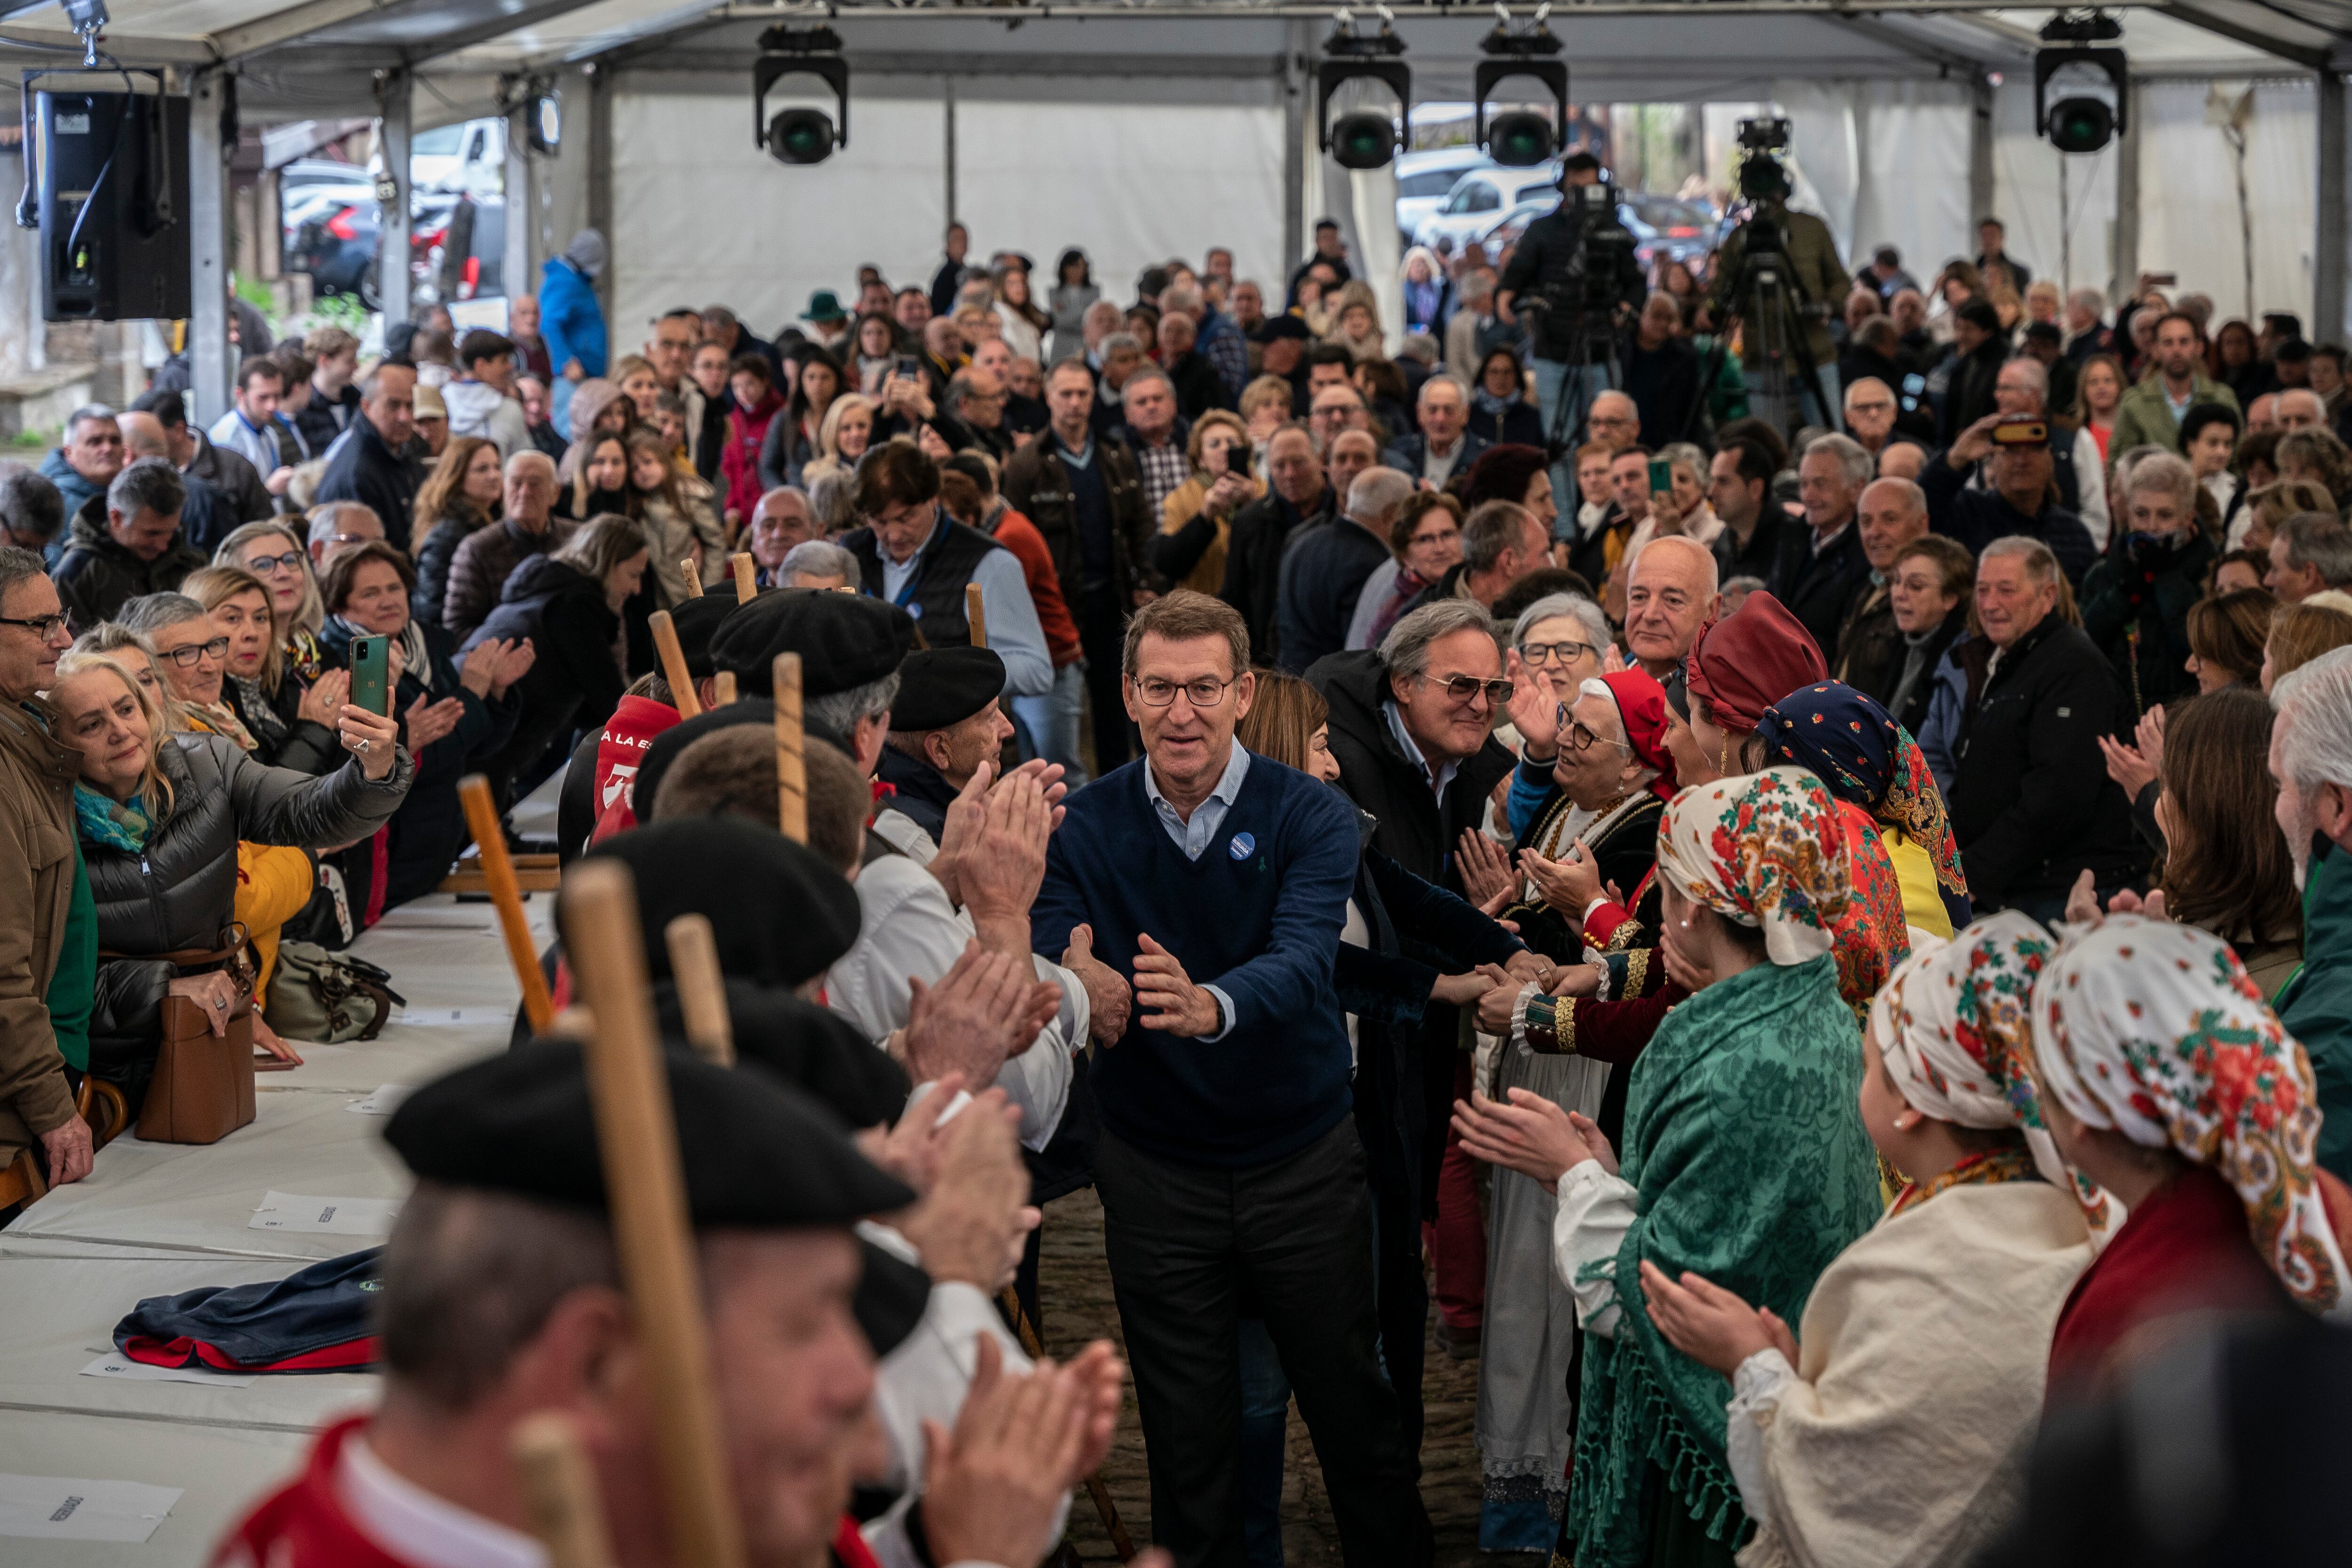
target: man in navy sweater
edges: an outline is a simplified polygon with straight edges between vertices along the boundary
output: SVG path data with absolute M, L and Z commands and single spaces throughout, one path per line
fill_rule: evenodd
M 1147 753 L 1071 796 L 1032 910 L 1032 945 L 1079 973 L 1093 998 L 1094 1093 L 1102 1126 L 1096 1159 L 1108 1259 L 1138 1394 L 1151 1480 L 1154 1534 L 1183 1568 L 1243 1568 L 1244 1556 L 1237 1440 L 1242 1421 L 1237 1323 L 1244 1298 L 1254 1298 L 1313 1436 L 1349 1568 L 1428 1564 L 1433 1546 L 1394 1395 L 1376 1361 L 1370 1202 L 1351 1109 L 1349 1049 L 1331 971 L 1360 853 L 1354 813 L 1334 790 L 1239 746 L 1233 736 L 1253 692 L 1247 629 L 1238 612 L 1208 595 L 1179 590 L 1139 611 L 1125 634 L 1123 693 Z

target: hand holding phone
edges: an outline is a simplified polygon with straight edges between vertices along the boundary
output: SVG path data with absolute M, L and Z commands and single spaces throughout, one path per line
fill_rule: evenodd
M 370 634 L 353 639 L 352 646 L 352 680 L 349 702 L 380 717 L 391 716 L 391 677 L 388 637 Z

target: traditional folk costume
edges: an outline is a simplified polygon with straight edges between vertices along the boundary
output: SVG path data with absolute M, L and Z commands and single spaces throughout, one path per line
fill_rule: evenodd
M 1904 1189 L 1886 1215 L 1825 1269 L 1806 1300 L 1795 1367 L 1775 1348 L 1755 1352 L 1735 1371 L 1727 1455 L 1756 1535 L 1738 1556 L 1743 1568 L 1868 1563 L 1885 1567 L 1969 1561 L 2002 1531 L 2024 1500 L 2023 1457 L 2040 1420 L 2048 1347 L 2061 1305 L 2092 1258 L 2092 1237 L 2072 1183 L 2013 1068 L 2030 1034 L 2031 988 L 2053 951 L 2047 933 L 2024 916 L 2005 912 L 1967 928 L 1952 944 L 1931 939 L 1891 976 L 1874 1005 L 1872 1025 L 1886 1070 L 1908 1105 L 1937 1120 L 1977 1129 L 2019 1129 L 2025 1136 Z
M 1855 1016 L 1839 994 L 1831 928 L 1851 897 L 1833 801 L 1810 773 L 1780 768 L 1685 790 L 1666 810 L 1658 838 L 1659 876 L 1728 920 L 1764 931 L 1768 962 L 1706 986 L 1672 1012 L 1633 1068 L 1620 1174 L 1587 1160 L 1560 1177 L 1553 1256 L 1590 1336 L 1580 1379 L 1573 1487 L 1556 1556 L 1583 1568 L 1727 1561 L 1748 1524 L 1725 1447 L 1729 1382 L 1669 1346 L 1643 1310 L 1638 1265 L 1647 1259 L 1675 1277 L 1688 1269 L 1793 1320 L 1824 1268 L 1880 1217 L 1875 1159 L 1855 1104 L 1862 1067 Z
M 2352 1312 L 2345 1256 L 2352 1222 L 2352 1192 L 2314 1163 L 2321 1117 L 2312 1068 L 2303 1047 L 2284 1031 L 2227 942 L 2192 926 L 2121 914 L 2066 943 L 2035 990 L 2032 1068 L 2040 1090 L 2088 1126 L 2118 1131 L 2138 1146 L 2175 1151 L 2189 1168 L 2137 1205 L 2068 1297 L 2056 1326 L 2048 1371 L 2053 1403 L 2090 1392 L 2143 1324 L 2198 1310 L 2257 1310 L 2294 1304 L 2335 1320 Z

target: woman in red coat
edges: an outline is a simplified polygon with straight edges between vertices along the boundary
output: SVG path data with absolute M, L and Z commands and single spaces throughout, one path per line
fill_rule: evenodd
M 730 533 L 753 515 L 762 492 L 759 470 L 759 456 L 769 424 L 786 404 L 773 384 L 772 369 L 764 357 L 754 352 L 738 355 L 730 366 L 730 386 L 733 405 L 728 416 L 728 437 L 721 458 L 721 471 L 726 486 L 725 514 Z

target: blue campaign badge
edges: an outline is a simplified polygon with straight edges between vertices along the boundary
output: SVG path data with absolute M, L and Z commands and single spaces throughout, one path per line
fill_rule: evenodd
M 919 620 L 923 616 L 923 606 L 919 601 L 910 601 L 902 606 L 912 618 Z
M 1229 854 L 1237 862 L 1246 860 L 1255 850 L 1255 845 L 1253 836 L 1246 831 L 1238 833 L 1229 842 Z

